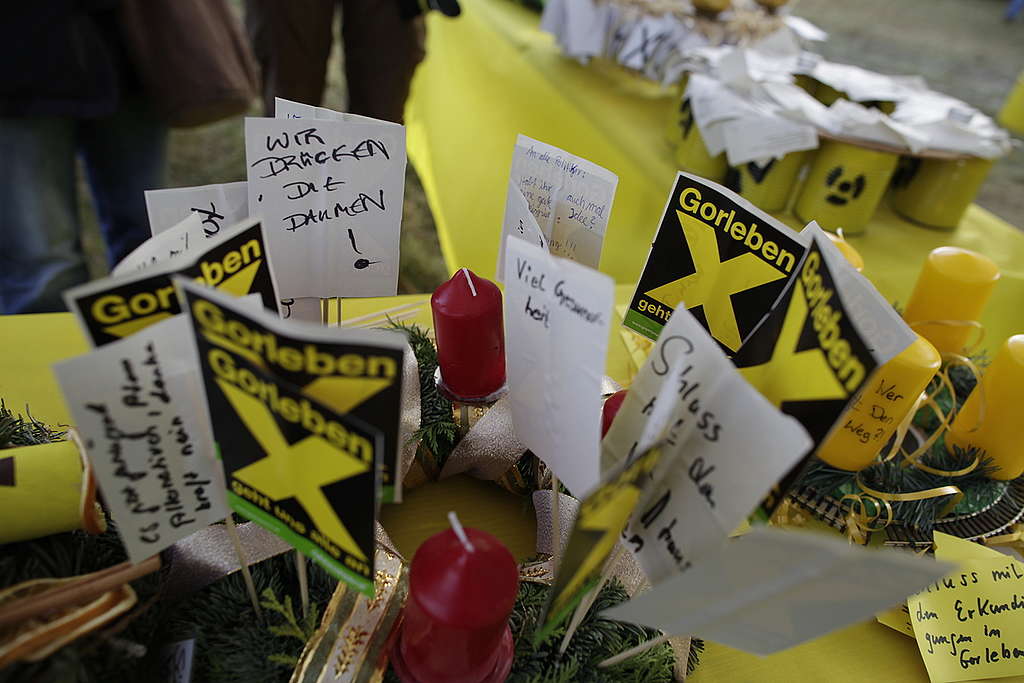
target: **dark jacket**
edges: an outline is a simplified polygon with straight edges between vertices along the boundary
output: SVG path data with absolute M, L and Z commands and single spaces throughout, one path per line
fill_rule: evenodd
M 0 116 L 42 116 L 49 115 L 88 118 L 109 115 L 117 108 L 121 92 L 125 84 L 124 71 L 125 67 L 116 24 L 117 0 L 18 0 L 7 4 L 0 14 Z

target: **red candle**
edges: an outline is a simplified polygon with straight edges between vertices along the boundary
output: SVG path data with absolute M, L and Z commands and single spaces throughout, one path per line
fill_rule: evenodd
M 453 513 L 448 513 L 454 527 L 428 539 L 415 553 L 410 569 L 409 590 L 396 652 L 392 653 L 392 665 L 405 683 L 487 683 L 504 681 L 511 667 L 513 655 L 512 635 L 507 623 L 518 591 L 518 567 L 509 550 L 490 534 L 474 529 L 463 529 Z
M 498 287 L 492 282 L 476 275 L 463 267 L 449 280 L 436 289 L 431 298 L 438 361 L 443 387 L 456 399 L 481 400 L 491 396 L 504 387 L 506 379 L 503 322 L 502 296 Z

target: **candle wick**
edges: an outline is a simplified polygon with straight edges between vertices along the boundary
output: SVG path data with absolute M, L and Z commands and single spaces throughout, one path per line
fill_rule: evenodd
M 475 548 L 469 539 L 456 514 L 454 511 L 448 511 L 448 519 L 454 532 L 467 551 L 474 552 Z
M 477 296 L 477 292 L 474 284 L 467 269 L 464 266 L 461 270 L 465 277 L 471 290 L 472 296 Z

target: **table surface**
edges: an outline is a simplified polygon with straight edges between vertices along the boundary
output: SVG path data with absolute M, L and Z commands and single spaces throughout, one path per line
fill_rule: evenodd
M 887 681 L 928 680 L 914 641 L 872 621 L 859 624 L 764 659 L 709 642 L 693 681 L 819 681 L 862 683 L 869 677 Z M 456 510 L 465 524 L 489 531 L 506 543 L 517 557 L 526 558 L 535 552 L 535 519 L 530 504 L 490 483 L 460 476 L 407 491 L 403 504 L 383 506 L 381 521 L 401 552 L 409 559 L 423 540 L 447 526 L 446 512 Z M 49 423 L 67 423 L 70 417 L 50 368 L 53 363 L 87 351 L 86 343 L 71 313 L 0 317 L 0 396 L 15 410 L 23 411 L 27 405 L 35 417 Z M 429 303 L 426 294 L 388 298 L 345 300 L 344 318 L 352 318 L 398 305 L 420 302 L 424 304 L 408 322 L 430 327 Z M 617 324 L 611 331 L 607 372 L 619 381 L 627 381 L 636 370 Z M 630 286 L 618 286 L 616 294 L 620 304 L 632 294 Z
M 537 30 L 538 14 L 508 0 L 465 0 L 461 17 L 453 22 L 432 12 L 429 17 L 427 58 L 418 70 L 406 114 L 409 152 L 423 183 L 436 223 L 445 260 L 450 272 L 464 265 L 487 277 L 494 274 L 514 139 L 519 132 L 589 159 L 618 174 L 619 183 L 603 250 L 601 269 L 623 284 L 635 284 L 676 174 L 676 165 L 664 134 L 673 99 L 659 87 L 605 64 L 584 66 L 561 56 L 551 37 Z M 1024 330 L 1024 234 L 980 207 L 970 207 L 956 232 L 927 229 L 901 219 L 883 205 L 863 235 L 849 238 L 866 262 L 865 273 L 891 302 L 906 302 L 927 251 L 946 244 L 972 249 L 993 258 L 1004 274 L 981 320 L 986 326 L 986 347 L 992 349 L 1007 337 Z M 793 216 L 781 216 L 791 227 L 803 227 Z

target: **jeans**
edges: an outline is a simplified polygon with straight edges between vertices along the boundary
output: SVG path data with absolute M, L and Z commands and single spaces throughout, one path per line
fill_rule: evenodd
M 163 187 L 167 130 L 143 105 L 128 101 L 113 116 L 97 119 L 77 119 L 57 117 L 0 117 L 0 240 L 0 314 L 64 311 L 61 291 L 89 280 L 82 247 L 75 165 L 76 157 L 80 153 L 92 193 L 106 247 L 107 261 L 114 265 L 150 236 L 143 190 Z

